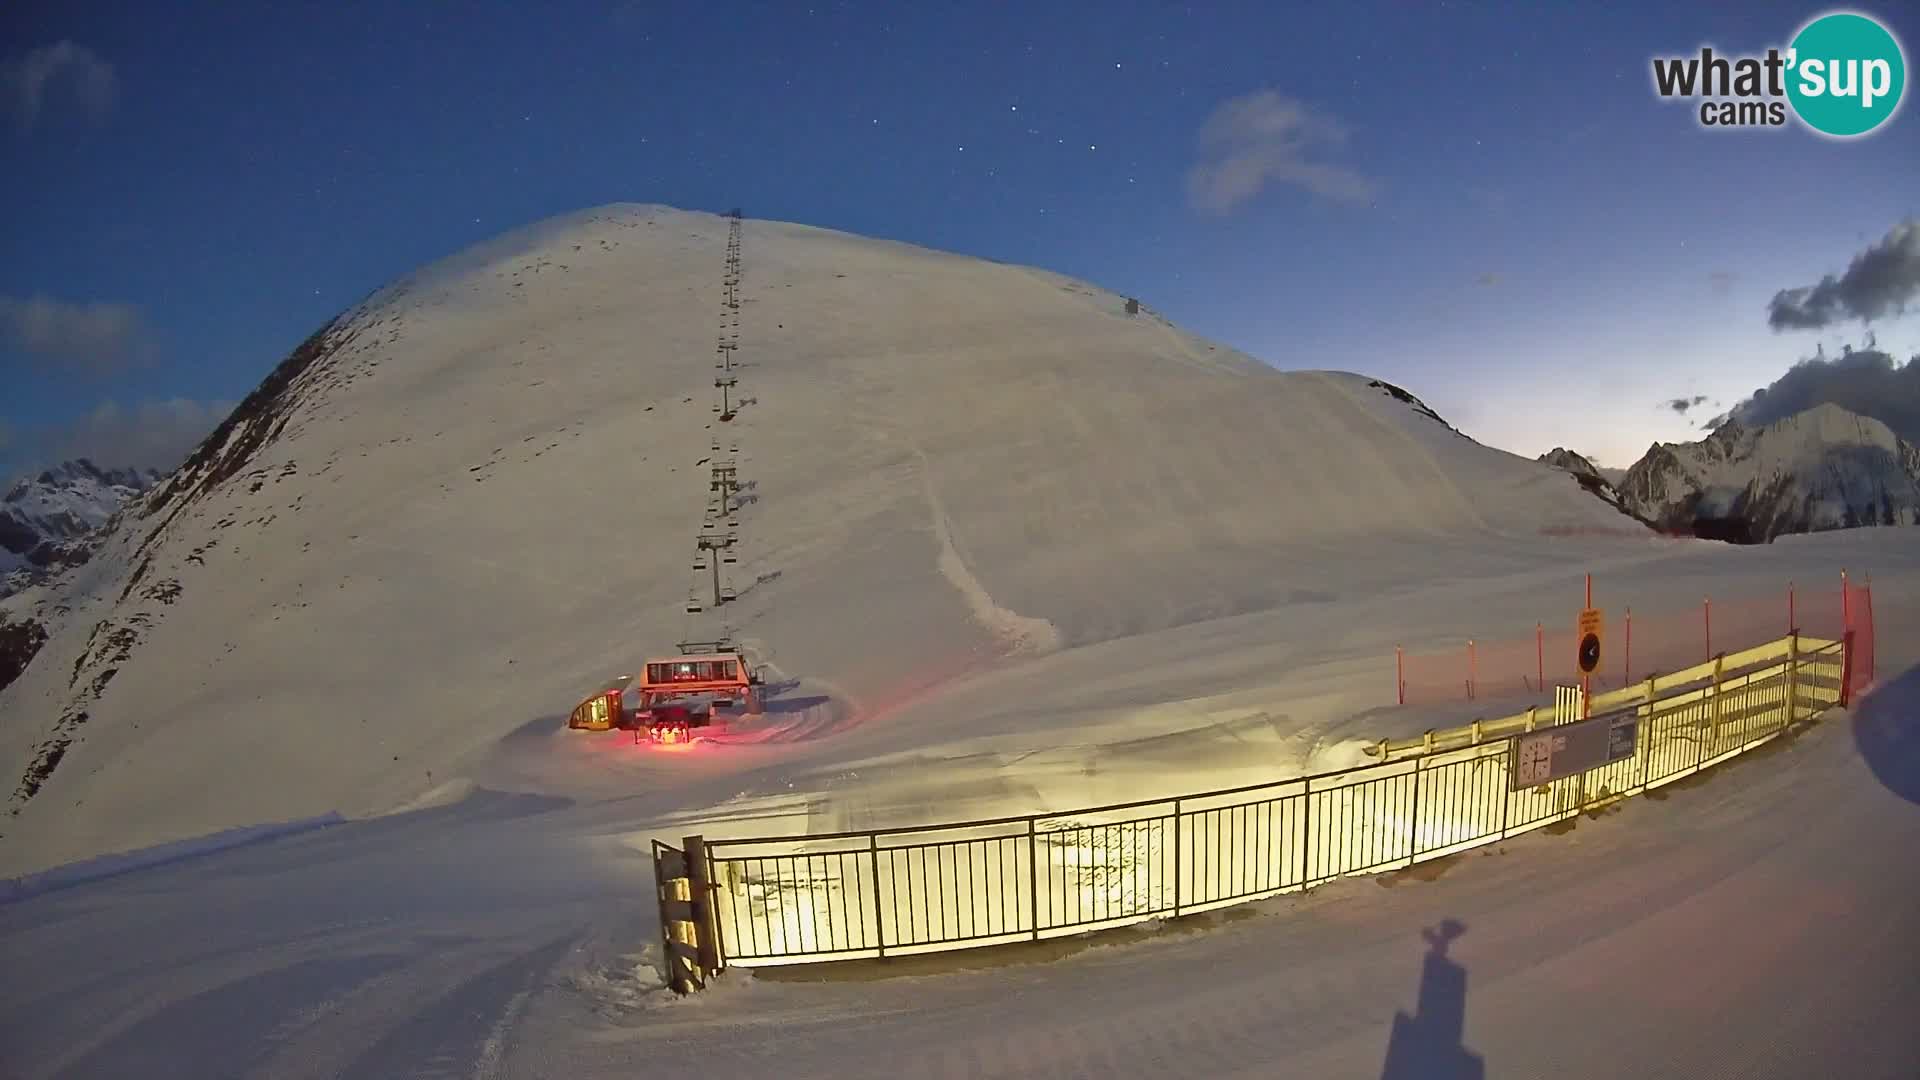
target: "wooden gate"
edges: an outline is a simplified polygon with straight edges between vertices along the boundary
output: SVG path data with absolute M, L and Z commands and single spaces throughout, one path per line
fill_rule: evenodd
M 678 849 L 657 840 L 651 842 L 667 983 L 678 994 L 704 989 L 707 979 L 722 968 L 712 908 L 707 855 L 702 836 L 694 835 L 683 838 L 684 848 Z

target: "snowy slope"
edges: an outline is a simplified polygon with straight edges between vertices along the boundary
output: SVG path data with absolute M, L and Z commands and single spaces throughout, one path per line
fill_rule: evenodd
M 33 976 L 0 981 L 0 1044 L 20 1077 L 193 1075 L 357 1080 L 404 1076 L 616 1078 L 694 1071 L 712 1077 L 1358 1077 L 1451 1076 L 1439 1064 L 1478 1058 L 1488 1076 L 1681 1076 L 1909 1078 L 1916 1055 L 1913 903 L 1920 867 L 1898 855 L 1920 842 L 1920 741 L 1913 726 L 1920 685 L 1920 549 L 1885 530 L 1851 530 L 1760 547 L 1670 543 L 1631 568 L 1644 593 L 1745 594 L 1756 584 L 1843 566 L 1874 567 L 1884 685 L 1852 714 L 1830 714 L 1797 738 L 1611 811 L 1427 864 L 1408 874 L 1337 881 L 1312 893 L 1087 938 L 791 973 L 730 971 L 706 994 L 677 1000 L 662 988 L 647 841 L 718 829 L 686 811 L 688 773 L 716 761 L 698 754 L 627 772 L 625 787 L 604 801 L 482 791 L 464 803 L 320 830 L 0 905 L 0 936 L 10 968 Z M 1231 623 L 1196 647 L 1197 625 L 1163 635 L 1157 667 L 1123 641 L 1051 655 L 1102 694 L 1138 694 L 1157 683 L 1222 677 L 1185 656 L 1240 641 L 1230 660 L 1281 669 L 1283 703 L 1302 701 L 1317 674 L 1275 630 L 1277 613 Z M 1532 571 L 1454 586 L 1437 582 L 1380 601 L 1448 625 L 1531 610 L 1578 585 L 1585 560 L 1552 580 Z M 521 732 L 505 744 L 527 758 L 556 743 L 603 762 L 608 739 Z M 714 782 L 797 784 L 795 803 L 818 799 L 785 758 L 765 758 L 757 775 Z M 1322 639 L 1335 624 L 1372 618 L 1368 604 L 1337 603 L 1303 627 Z M 1422 935 L 1447 919 L 1465 928 L 1440 950 Z M 1573 1022 L 1604 999 L 1609 1022 Z M 730 826 L 767 833 L 765 814 Z M 1620 570 L 1600 579 L 1613 606 Z M 1243 742 L 1237 756 L 1257 759 L 1268 747 Z
M 125 503 L 153 487 L 163 477 L 155 470 L 101 469 L 83 457 L 17 480 L 0 499 L 0 573 L 21 568 L 46 569 L 63 563 L 63 556 L 73 556 L 70 543 L 105 524 Z M 5 589 L 0 595 L 17 590 Z
M 0 858 L 8 871 L 244 824 L 398 806 L 465 773 L 515 730 L 563 713 L 591 686 L 678 640 L 732 630 L 815 710 L 808 729 L 825 736 L 887 717 L 941 681 L 996 665 L 1241 614 L 1323 618 L 1327 601 L 1385 597 L 1437 573 L 1456 581 L 1566 563 L 1559 535 L 1620 529 L 1621 517 L 1554 472 L 1462 437 L 1405 392 L 1352 373 L 1283 373 L 1124 308 L 1124 297 L 1056 275 L 795 225 L 746 222 L 736 421 L 718 425 L 711 409 L 727 220 L 658 207 L 616 206 L 543 223 L 445 261 L 384 289 L 315 334 L 54 594 L 42 589 L 0 608 L 45 627 L 46 645 L 0 700 L 0 758 L 18 779 Z M 683 614 L 715 437 L 738 439 L 745 492 L 736 603 L 720 619 Z
M 1630 471 L 1622 487 L 1633 511 L 1663 527 L 1684 530 L 1703 520 L 1718 523 L 1707 527 L 1753 542 L 1765 542 L 1783 534 L 1872 525 L 1912 525 L 1920 520 L 1920 452 L 1880 422 L 1826 403 L 1755 430 L 1732 420 L 1696 444 L 1656 444 Z

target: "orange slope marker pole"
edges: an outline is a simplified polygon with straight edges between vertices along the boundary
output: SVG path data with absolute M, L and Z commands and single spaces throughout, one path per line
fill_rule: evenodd
M 1544 693 L 1544 674 L 1543 623 L 1536 622 L 1536 692 Z

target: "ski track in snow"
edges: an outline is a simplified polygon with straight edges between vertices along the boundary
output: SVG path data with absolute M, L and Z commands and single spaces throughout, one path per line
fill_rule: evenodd
M 1047 653 L 1060 647 L 1061 637 L 1058 628 L 1043 618 L 1025 616 L 999 605 L 973 572 L 958 548 L 951 525 L 940 499 L 924 452 L 915 448 L 935 531 L 940 542 L 939 571 L 964 598 L 973 617 L 988 631 L 1014 651 L 1028 653 Z

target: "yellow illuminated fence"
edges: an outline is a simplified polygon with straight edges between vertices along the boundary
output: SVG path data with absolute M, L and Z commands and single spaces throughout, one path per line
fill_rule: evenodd
M 1581 718 L 1579 708 L 1546 708 L 1373 746 L 1374 763 L 1343 771 L 1151 802 L 1126 803 L 1066 813 L 829 835 L 706 841 L 712 924 L 721 965 L 753 966 L 903 955 L 1069 935 L 1161 917 L 1174 917 L 1302 889 L 1342 876 L 1389 870 L 1513 836 L 1690 775 L 1765 742 L 1846 699 L 1849 641 L 1793 636 L 1592 697 L 1583 710 L 1594 716 L 1632 714 L 1638 721 L 1632 757 L 1540 785 L 1513 790 L 1515 737 Z

